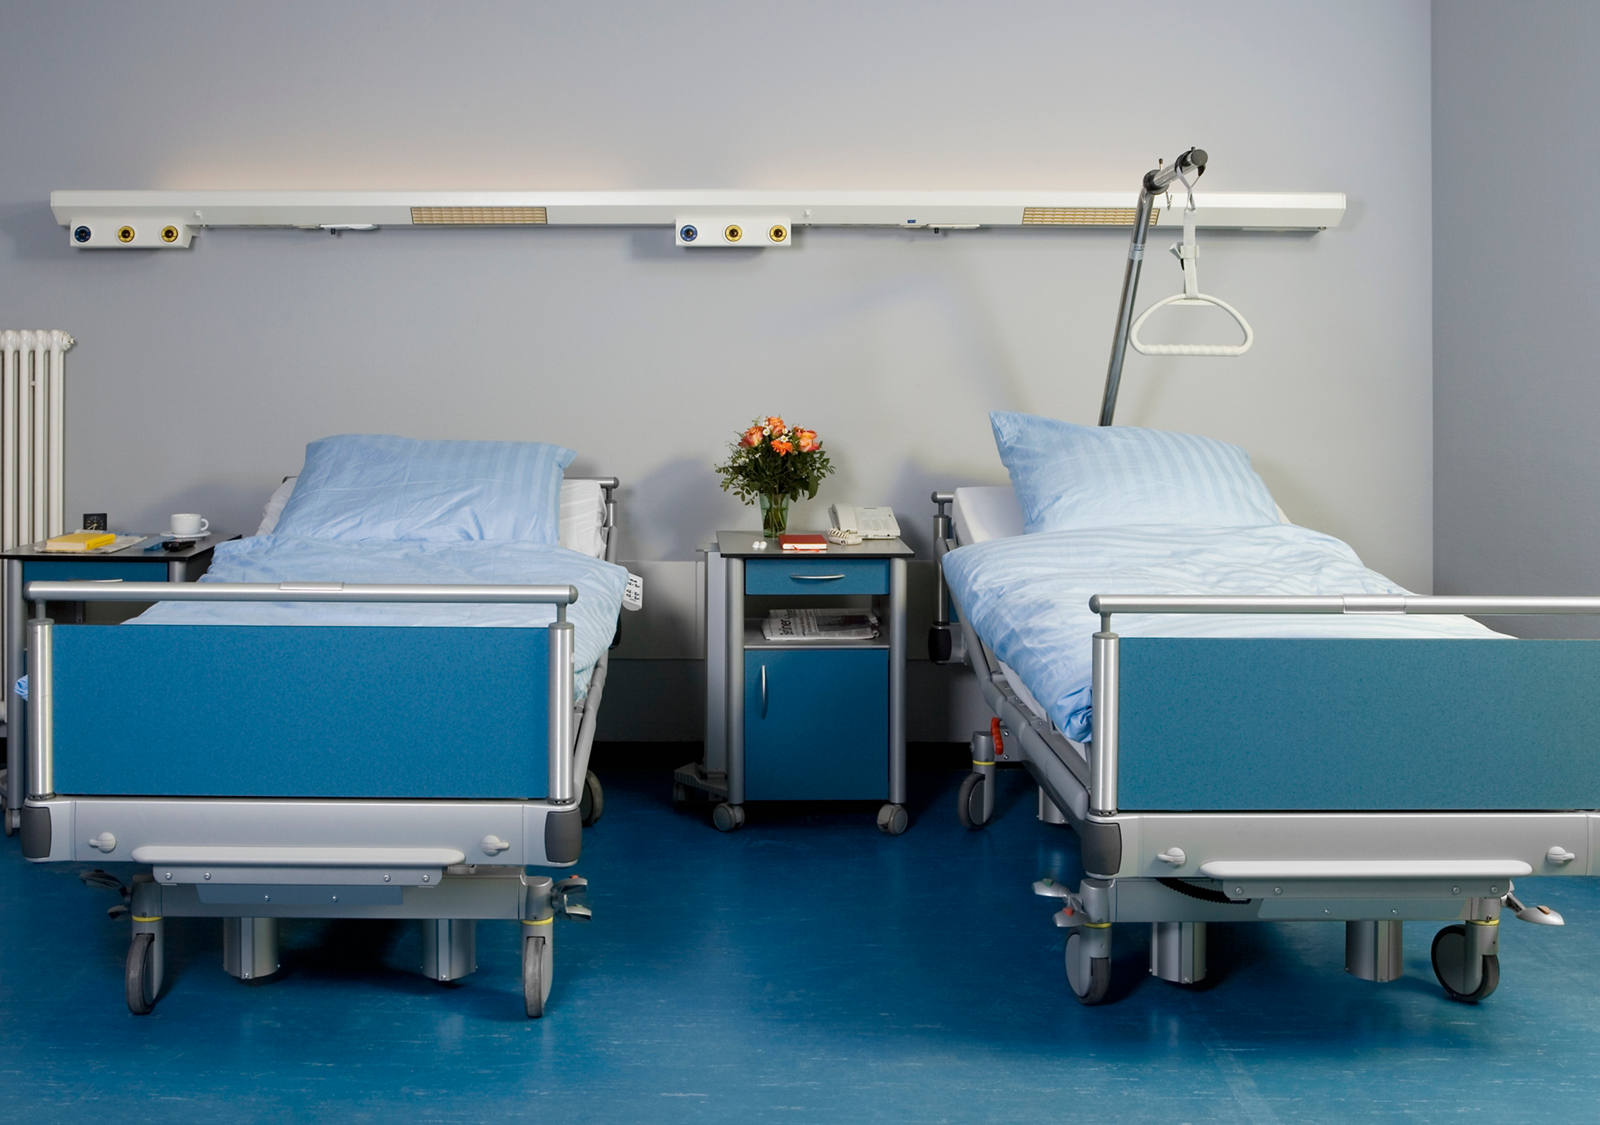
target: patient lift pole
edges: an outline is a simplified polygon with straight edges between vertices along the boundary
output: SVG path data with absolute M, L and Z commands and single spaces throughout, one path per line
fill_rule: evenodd
M 1155 197 L 1166 192 L 1172 182 L 1192 171 L 1195 179 L 1203 174 L 1208 158 L 1205 150 L 1190 148 L 1181 154 L 1168 166 L 1156 168 L 1146 173 L 1143 179 L 1132 236 L 1130 242 L 1121 298 L 1099 421 L 1100 426 L 1111 426 L 1115 409 L 1122 368 L 1129 337 L 1142 262 Z

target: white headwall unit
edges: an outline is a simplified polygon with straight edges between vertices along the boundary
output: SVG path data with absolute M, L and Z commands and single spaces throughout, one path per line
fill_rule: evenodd
M 202 510 L 220 526 L 251 529 L 268 492 L 317 435 L 355 430 L 447 437 L 560 439 L 581 450 L 577 470 L 620 475 L 628 519 L 624 555 L 649 564 L 651 609 L 630 617 L 629 645 L 690 668 L 694 548 L 714 529 L 748 519 L 710 471 L 751 416 L 776 411 L 820 430 L 840 471 L 792 520 L 817 525 L 831 499 L 896 506 L 913 543 L 927 551 L 927 492 L 960 482 L 1003 480 L 984 415 L 1004 407 L 1092 422 L 1097 414 L 1126 249 L 1126 232 L 810 230 L 783 254 L 689 254 L 657 231 L 444 229 L 326 235 L 261 228 L 202 233 L 187 252 L 75 253 L 45 201 L 59 188 L 513 191 L 524 189 L 641 191 L 688 183 L 762 192 L 793 187 L 1002 191 L 1031 186 L 1135 192 L 1143 171 L 1192 144 L 1212 155 L 1202 188 L 1215 192 L 1345 192 L 1350 207 L 1338 229 L 1315 235 L 1204 233 L 1204 282 L 1250 317 L 1258 342 L 1239 360 L 1129 358 L 1118 422 L 1195 430 L 1244 444 L 1292 517 L 1350 539 L 1368 562 L 1421 591 L 1432 576 L 1429 227 L 1429 10 L 1426 0 L 1285 4 L 1275 0 L 1151 0 L 1137 10 L 1085 0 L 772 4 L 742 0 L 528 5 L 512 0 L 381 6 L 348 1 L 243 5 L 148 0 L 135 20 L 114 0 L 8 6 L 6 38 L 30 45 L 0 68 L 0 134 L 28 159 L 0 164 L 0 303 L 13 323 L 70 323 L 77 338 L 69 415 L 68 512 L 108 511 L 119 525 L 156 527 L 171 510 Z M 1144 271 L 1145 301 L 1178 290 L 1182 279 L 1158 227 Z M 769 44 L 718 54 L 711 41 Z M 671 708 L 646 717 L 671 729 Z

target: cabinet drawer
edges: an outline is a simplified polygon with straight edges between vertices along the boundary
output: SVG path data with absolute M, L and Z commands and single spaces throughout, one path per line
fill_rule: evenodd
M 885 594 L 889 591 L 889 559 L 824 559 L 770 559 L 750 560 L 745 563 L 745 592 L 749 595 Z
M 136 582 L 166 582 L 168 573 L 167 562 L 163 558 L 147 560 L 87 561 L 71 559 L 30 561 L 23 563 L 23 582 L 42 581 L 103 581 L 118 580 Z

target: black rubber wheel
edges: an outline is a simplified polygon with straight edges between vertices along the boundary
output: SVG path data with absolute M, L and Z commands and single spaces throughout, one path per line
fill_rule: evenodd
M 985 791 L 986 779 L 982 773 L 973 770 L 962 782 L 958 796 L 958 817 L 962 825 L 971 831 L 985 827 L 989 820 L 983 813 L 983 800 Z
M 1067 937 L 1065 945 L 1065 967 L 1069 986 L 1079 1001 L 1086 1006 L 1098 1005 L 1104 1001 L 1109 991 L 1111 976 L 1110 958 L 1106 957 L 1090 958 L 1088 975 L 1086 979 L 1081 978 L 1079 970 L 1075 968 L 1078 962 L 1074 943 L 1084 941 L 1081 933 L 1075 931 Z
M 153 975 L 154 933 L 145 932 L 133 935 L 125 965 L 125 996 L 130 1012 L 136 1015 L 145 1015 L 152 1011 L 156 999 L 151 986 Z
M 595 824 L 603 815 L 604 801 L 603 790 L 600 781 L 592 771 L 586 771 L 579 803 L 581 824 L 585 827 Z
M 712 823 L 718 830 L 726 833 L 734 831 L 742 827 L 745 822 L 745 815 L 743 807 L 734 805 L 723 801 L 714 807 L 712 813 Z
M 525 936 L 522 963 L 522 978 L 526 1016 L 531 1019 L 542 1018 L 550 986 L 545 964 L 546 958 L 547 939 L 544 934 Z
M 1447 995 L 1453 1000 L 1464 1003 L 1477 1003 L 1494 992 L 1499 985 L 1499 965 L 1497 954 L 1483 956 L 1479 985 L 1470 992 L 1462 992 L 1458 986 L 1464 981 L 1464 969 L 1467 952 L 1466 925 L 1458 923 L 1443 928 L 1436 935 L 1431 946 L 1431 960 L 1436 977 Z
M 903 834 L 909 826 L 909 817 L 903 805 L 892 803 L 887 803 L 880 808 L 876 818 L 877 827 L 886 834 L 896 836 Z

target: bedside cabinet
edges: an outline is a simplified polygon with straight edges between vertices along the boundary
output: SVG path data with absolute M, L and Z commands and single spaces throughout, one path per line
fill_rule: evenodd
M 878 813 L 878 827 L 896 836 L 907 828 L 904 723 L 906 561 L 914 552 L 900 540 L 876 540 L 814 552 L 781 551 L 775 541 L 762 549 L 760 533 L 722 531 L 706 554 L 707 731 L 704 759 L 675 771 L 674 797 L 681 799 L 693 788 L 722 799 L 713 809 L 713 824 L 727 832 L 744 824 L 746 800 L 887 800 Z M 768 640 L 762 625 L 772 608 L 856 611 L 872 610 L 878 618 L 878 635 L 870 639 Z

